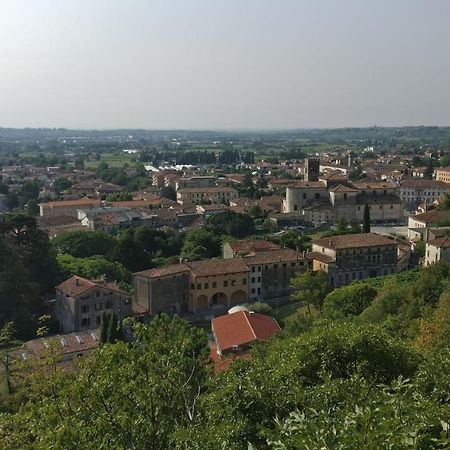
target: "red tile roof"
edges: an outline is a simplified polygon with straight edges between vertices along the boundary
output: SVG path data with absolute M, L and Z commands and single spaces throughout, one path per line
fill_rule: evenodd
M 223 275 L 228 273 L 236 273 L 249 272 L 249 269 L 245 262 L 239 256 L 234 258 L 224 259 L 213 259 L 209 260 L 197 261 L 186 262 L 186 265 L 191 268 L 191 272 L 194 277 L 201 276 Z
M 139 275 L 144 276 L 150 278 L 157 278 L 165 276 L 170 276 L 189 271 L 190 268 L 185 264 L 181 263 L 182 264 L 173 264 L 163 267 L 155 268 L 135 273 L 134 275 Z
M 281 332 L 281 328 L 273 317 L 267 316 L 262 314 L 245 311 L 240 311 L 235 313 L 225 315 L 212 319 L 212 327 L 217 345 L 221 352 L 228 350 L 232 350 L 234 345 L 240 346 L 247 345 L 256 341 L 268 341 L 276 332 Z
M 247 240 L 238 240 L 230 242 L 229 241 L 229 245 L 233 252 L 253 252 L 267 250 L 273 250 L 281 248 L 277 244 L 261 239 L 249 239 Z
M 129 295 L 116 284 L 117 283 L 92 281 L 78 276 L 73 276 L 66 280 L 57 286 L 56 285 L 56 289 L 61 291 L 71 297 L 76 297 L 89 290 L 94 287 L 98 287 L 123 293 L 125 295 Z
M 311 244 L 333 249 L 342 249 L 364 247 L 368 247 L 395 244 L 394 240 L 384 236 L 373 233 L 360 233 L 358 234 L 351 234 L 334 236 L 311 241 L 313 242 Z

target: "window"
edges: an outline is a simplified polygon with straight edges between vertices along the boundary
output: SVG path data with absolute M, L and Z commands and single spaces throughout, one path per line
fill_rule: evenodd
M 195 286 L 192 282 L 191 285 L 191 289 L 195 289 Z
M 112 300 L 109 300 L 105 302 L 105 309 L 111 309 L 113 306 L 113 304 Z
M 81 327 L 86 327 L 90 325 L 90 319 L 89 317 L 87 318 L 83 318 L 81 321 Z
M 99 311 L 103 310 L 103 304 L 101 301 L 100 303 L 96 303 L 94 309 L 96 310 L 94 311 Z
M 295 265 L 295 262 L 292 262 L 291 265 L 291 267 L 295 267 L 296 263 Z
M 217 282 L 212 282 L 212 288 L 215 288 L 213 289 L 217 288 Z
M 243 279 L 242 280 L 242 284 L 245 285 L 247 284 L 247 279 L 245 278 Z
M 97 298 L 100 297 L 100 292 L 96 292 L 95 295 Z
M 298 209 L 298 207 L 295 203 L 294 205 L 294 211 L 297 211 Z
M 273 267 L 275 269 L 279 268 L 278 267 L 278 264 L 274 264 Z
M 251 290 L 252 295 L 253 294 L 255 294 L 255 290 L 253 287 Z
M 255 277 L 252 277 L 251 280 L 252 283 L 255 283 Z
M 231 280 L 231 284 L 232 286 L 236 286 L 236 280 Z
M 307 194 L 305 193 L 303 193 L 302 196 L 303 199 L 306 199 L 307 198 Z
M 255 272 L 255 266 L 252 267 L 252 272 Z
M 348 199 L 347 198 L 347 194 L 345 192 L 344 194 L 344 200 Z
M 96 317 L 96 324 L 99 325 L 101 324 L 101 317 L 102 316 L 98 315 Z
M 285 268 L 288 266 L 286 265 L 288 264 L 284 263 L 281 265 Z
M 197 288 L 199 291 L 201 288 L 201 283 L 197 283 L 196 289 Z
M 209 289 L 209 283 L 204 283 L 204 289 Z
M 261 272 L 261 266 L 258 266 L 258 272 Z
M 81 310 L 82 313 L 88 313 L 89 311 L 89 305 L 82 305 Z
M 223 285 L 223 287 L 228 287 L 228 281 L 226 280 L 224 280 Z
M 261 282 L 261 277 L 258 277 L 258 282 Z

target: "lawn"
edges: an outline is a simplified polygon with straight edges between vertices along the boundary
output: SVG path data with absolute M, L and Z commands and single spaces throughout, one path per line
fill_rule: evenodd
M 135 155 L 132 155 L 124 153 L 104 153 L 100 155 L 100 160 L 90 160 L 85 162 L 86 169 L 95 169 L 101 162 L 105 162 L 111 167 L 123 167 L 124 164 L 128 164 L 130 166 L 135 166 Z

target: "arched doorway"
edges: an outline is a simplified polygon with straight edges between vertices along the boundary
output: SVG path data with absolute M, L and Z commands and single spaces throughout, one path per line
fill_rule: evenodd
M 216 292 L 212 297 L 212 304 L 222 304 L 226 305 L 227 303 L 227 298 L 226 294 L 221 292 Z
M 236 291 L 231 295 L 230 304 L 234 305 L 237 304 L 245 302 L 247 299 L 247 294 L 243 290 L 240 290 Z

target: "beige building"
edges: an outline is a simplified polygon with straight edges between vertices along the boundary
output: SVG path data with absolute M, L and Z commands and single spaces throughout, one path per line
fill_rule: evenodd
M 246 240 L 238 240 L 227 242 L 223 245 L 223 258 L 231 258 L 239 256 L 253 255 L 257 253 L 272 250 L 277 250 L 281 248 L 277 244 L 261 239 L 248 239 Z
M 436 179 L 437 181 L 441 181 L 446 183 L 450 183 L 450 167 L 445 167 L 441 168 L 437 168 L 435 171 L 436 175 Z
M 442 260 L 450 263 L 450 236 L 443 236 L 430 241 L 426 243 L 425 260 L 425 265 L 427 266 Z
M 421 203 L 431 204 L 437 199 L 450 192 L 450 185 L 445 182 L 436 180 L 429 180 L 421 178 L 407 178 L 400 181 L 400 187 L 399 194 L 407 208 L 413 210 Z
M 393 239 L 373 233 L 361 233 L 335 236 L 312 241 L 312 251 L 306 255 L 312 262 L 313 271 L 321 270 L 327 273 L 330 286 L 337 287 L 355 281 L 377 276 L 392 274 L 396 272 L 398 244 Z
M 115 313 L 119 320 L 131 315 L 132 310 L 130 294 L 119 288 L 117 284 L 101 281 L 93 281 L 77 276 L 73 276 L 56 287 L 55 317 L 59 322 L 61 332 L 66 333 L 86 330 L 100 326 L 103 312 L 108 313 Z
M 44 203 L 39 203 L 40 213 L 40 217 L 52 217 L 65 215 L 70 216 L 77 218 L 78 214 L 77 212 L 79 209 L 96 208 L 102 206 L 102 201 L 97 199 L 81 198 L 82 199 L 72 200 L 55 201 Z
M 230 259 L 216 259 L 201 261 L 188 262 L 187 264 L 190 268 L 189 303 L 189 310 L 193 312 L 206 309 L 216 304 L 232 306 L 246 302 L 249 295 L 249 268 L 245 263 L 242 258 L 237 257 Z
M 408 239 L 413 240 L 421 240 L 427 241 L 430 228 L 441 226 L 448 226 L 450 223 L 450 211 L 433 210 L 424 213 L 415 215 L 408 218 Z
M 190 188 L 181 189 L 177 191 L 177 200 L 180 204 L 185 202 L 197 204 L 205 203 L 222 204 L 228 204 L 232 201 L 238 198 L 238 191 L 233 188 L 224 186 L 222 187 Z

